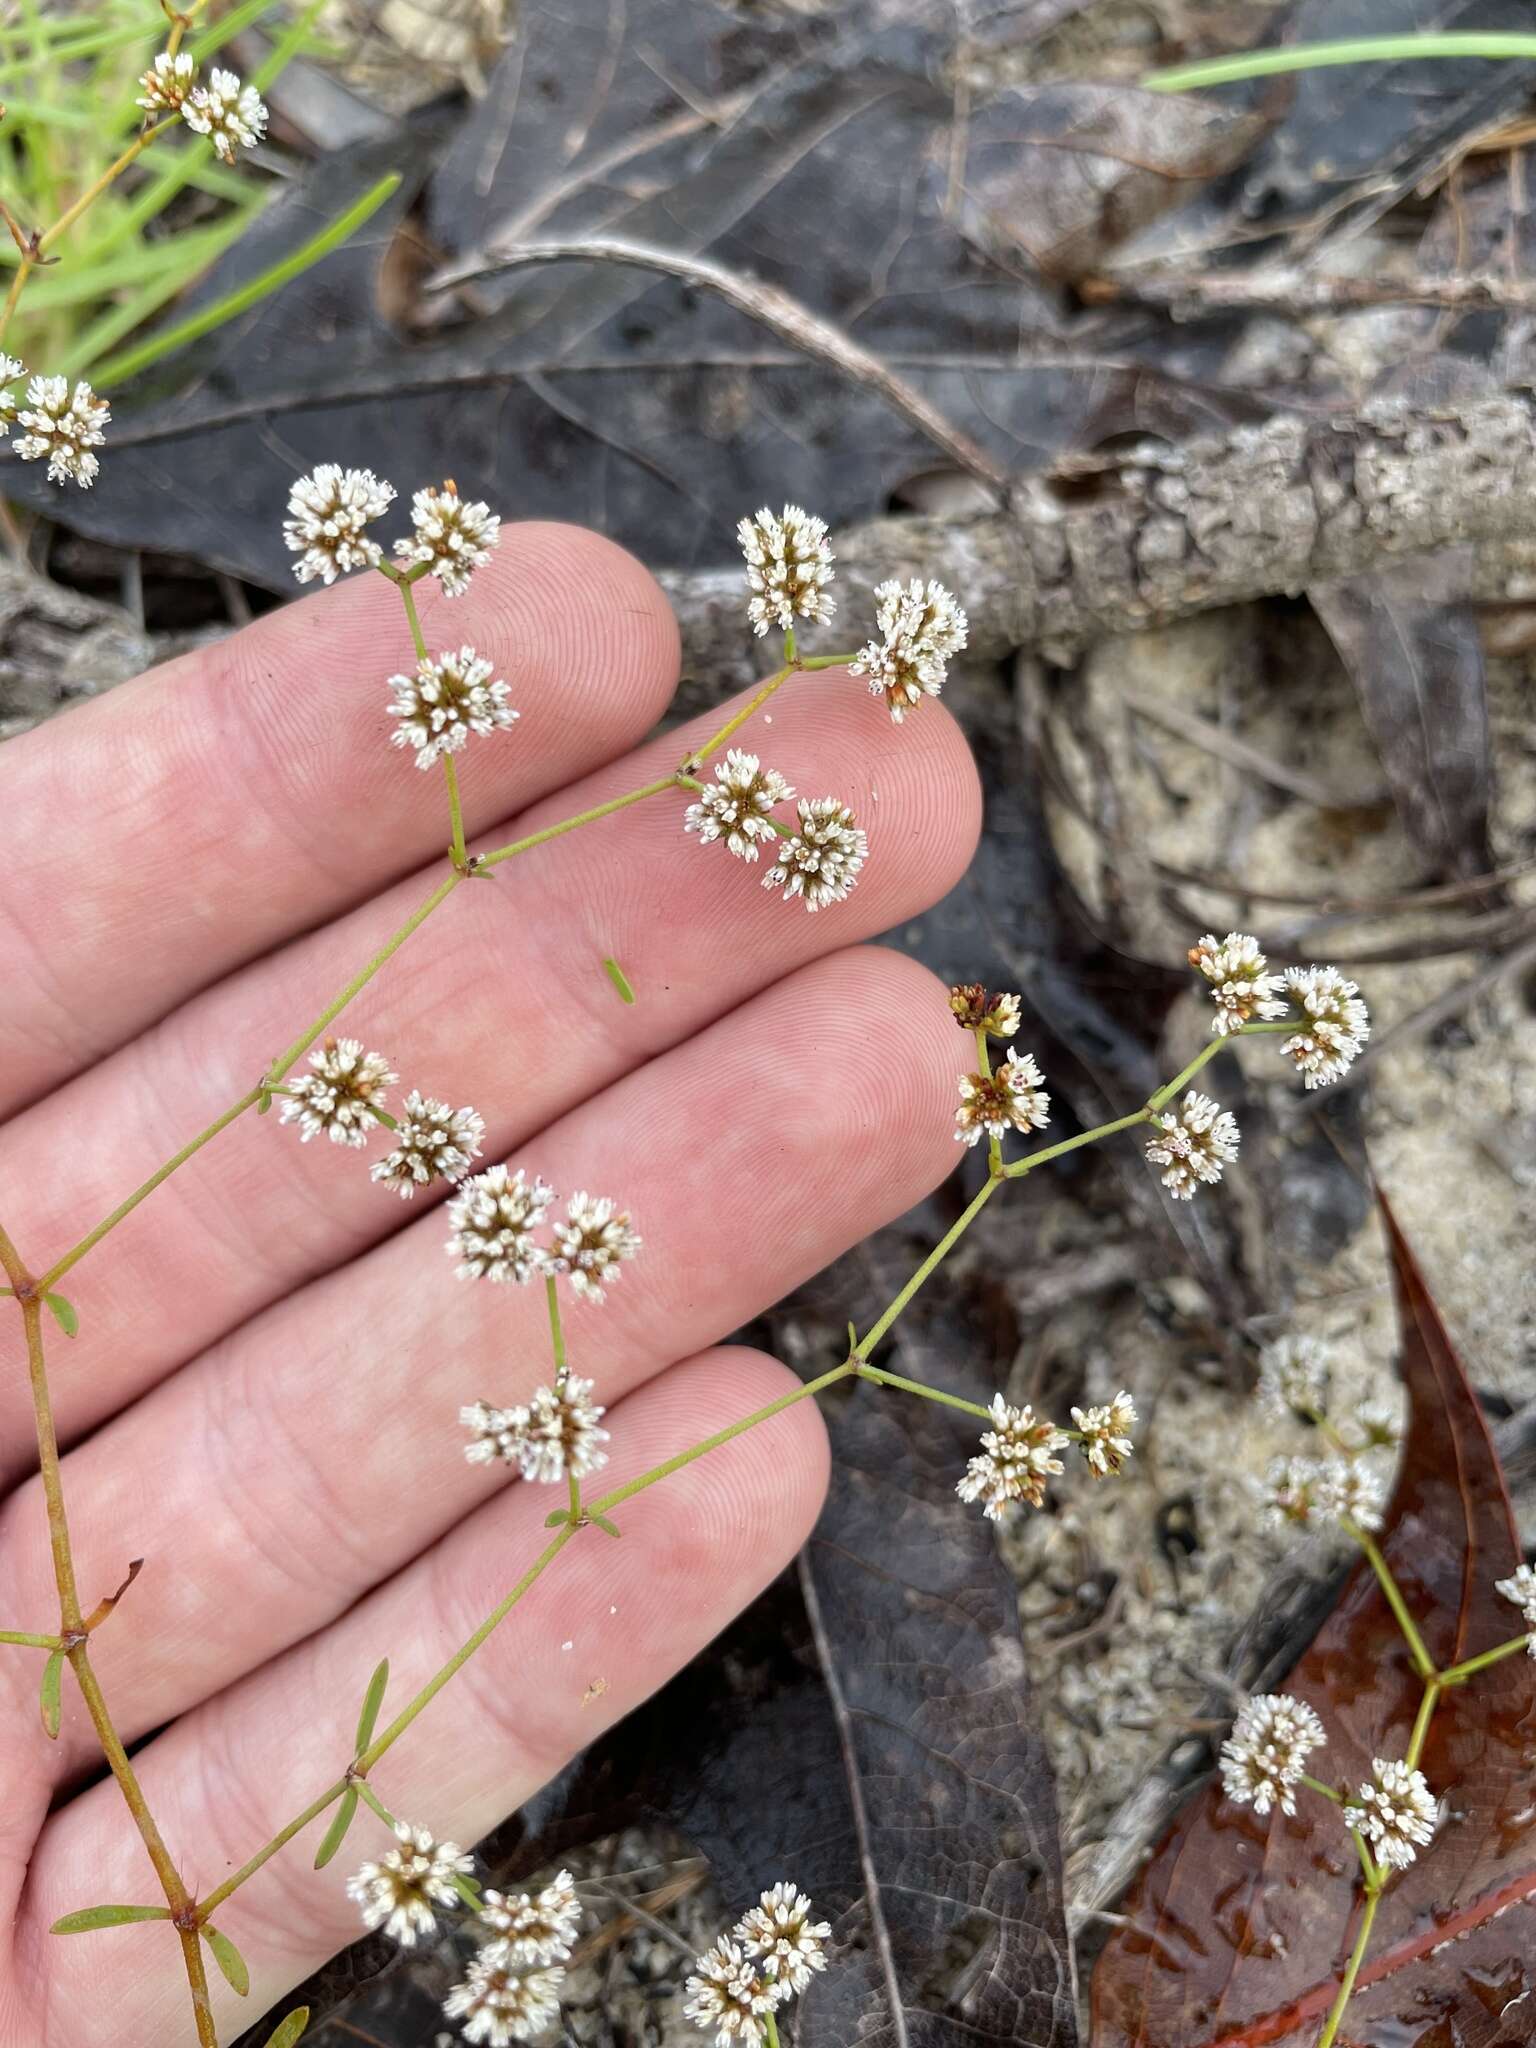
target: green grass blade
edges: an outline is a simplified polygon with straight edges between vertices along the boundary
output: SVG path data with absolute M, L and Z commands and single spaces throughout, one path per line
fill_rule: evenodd
M 101 386 L 124 382 L 168 354 L 244 313 L 317 263 L 352 236 L 398 188 L 402 175 L 393 171 L 382 178 L 351 207 L 300 248 L 241 287 L 184 320 L 97 365 L 95 380 Z
M 1437 33 L 1424 32 L 1406 36 L 1362 38 L 1257 50 L 1229 57 L 1155 71 L 1143 77 L 1143 85 L 1157 91 L 1178 92 L 1242 80 L 1327 67 L 1377 62 L 1446 58 L 1495 60 L 1536 59 L 1536 34 L 1455 32 Z

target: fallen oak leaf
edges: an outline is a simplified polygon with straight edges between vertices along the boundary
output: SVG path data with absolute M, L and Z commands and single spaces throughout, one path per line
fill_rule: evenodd
M 1246 2048 L 1315 2041 L 1332 2003 L 1362 1910 L 1354 1850 L 1337 1814 L 1316 1797 L 1265 1823 L 1209 1788 L 1175 1821 L 1134 1890 L 1094 1972 L 1092 2048 Z M 1444 1804 L 1435 1839 L 1387 1889 L 1342 2033 L 1352 2043 L 1447 2042 L 1462 2048 L 1507 2048 L 1536 2039 L 1536 1965 L 1524 1961 L 1536 1948 L 1536 1663 L 1520 1654 L 1491 1667 L 1441 1701 L 1424 1748 L 1422 1770 Z M 1476 1399 L 1410 1249 L 1383 1199 L 1403 1334 L 1402 1365 L 1412 1416 L 1382 1547 L 1436 1663 L 1442 1670 L 1517 1634 L 1518 1614 L 1494 1589 L 1519 1563 L 1520 1548 L 1500 1467 Z M 1330 1746 L 1313 1761 L 1320 1777 L 1353 1785 L 1368 1775 L 1371 1756 L 1402 1756 L 1422 1694 L 1405 1645 L 1369 1566 L 1362 1562 L 1284 1689 L 1309 1702 L 1323 1719 Z

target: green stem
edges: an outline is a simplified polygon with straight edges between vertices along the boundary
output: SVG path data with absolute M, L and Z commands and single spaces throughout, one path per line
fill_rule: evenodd
M 56 1652 L 61 1646 L 61 1639 L 56 1635 L 45 1635 L 11 1631 L 0 1631 L 0 1645 L 5 1645 L 36 1648 Z
M 1515 33 L 1417 32 L 1411 35 L 1358 38 L 1259 50 L 1208 61 L 1155 71 L 1143 77 L 1142 84 L 1155 91 L 1178 92 L 1219 84 L 1312 69 L 1369 62 L 1453 58 L 1504 60 L 1536 58 L 1536 35 Z
M 857 1371 L 858 1377 L 907 1392 L 928 1400 L 953 1408 L 988 1422 L 992 1420 L 990 1409 L 926 1384 L 884 1370 L 862 1362 Z
M 1382 1552 L 1371 1534 L 1346 1518 L 1341 1524 L 1360 1546 L 1369 1561 L 1409 1648 L 1416 1669 L 1426 1681 L 1438 1678 L 1436 1667 Z
M 1380 1900 L 1380 1891 L 1367 1889 L 1364 1908 L 1354 1947 L 1316 2048 L 1332 2048 L 1363 1963 Z
M 1443 1677 L 1426 1681 L 1406 1752 L 1405 1761 L 1410 1770 L 1418 1767 L 1433 1716 L 1445 1681 Z
M 1440 1674 L 1440 1685 L 1445 1686 L 1461 1684 L 1477 1672 L 1518 1652 L 1529 1651 L 1536 1634 L 1527 1632 L 1446 1670 Z
M 1299 1778 L 1299 1782 L 1335 1804 L 1342 1804 L 1342 1796 L 1336 1788 L 1304 1772 Z
M 987 1031 L 984 1026 L 977 1026 L 973 1033 L 975 1042 L 979 1073 L 985 1078 L 990 1078 L 991 1070 Z M 1002 1173 L 1002 1154 L 1001 1139 L 996 1135 L 988 1133 L 988 1160 L 990 1173 L 995 1178 Z
M 609 1515 L 614 1508 L 764 1422 L 853 1374 L 858 1368 L 850 1358 L 818 1378 L 804 1384 L 609 1493 L 587 1507 L 589 1516 Z
M 36 1284 L 40 1293 L 54 1288 L 60 1279 L 182 1165 L 270 1091 L 356 996 L 463 879 L 461 874 L 452 872 L 350 981 L 310 1028 L 268 1069 L 263 1079 L 186 1144 L 46 1271 Z
M 340 1798 L 347 1789 L 358 1781 L 345 1776 L 330 1786 L 297 1815 L 250 1859 L 200 1902 L 198 1909 L 200 1921 L 206 1922 L 230 1896 L 242 1886 L 293 1839 Z
M 441 760 L 449 803 L 451 838 L 451 857 L 455 869 L 462 871 L 466 866 L 468 857 L 460 791 L 454 759 L 450 753 L 443 753 Z
M 990 1177 L 950 1229 L 938 1242 L 877 1321 L 853 1349 L 852 1360 L 863 1362 L 972 1223 L 1002 1182 L 1000 1178 Z
M 788 677 L 795 672 L 794 637 L 792 631 L 785 634 L 785 664 L 760 687 L 744 707 L 728 721 L 700 748 L 686 757 L 680 765 L 680 774 L 700 769 L 711 755 L 765 705 Z
M 679 786 L 677 776 L 669 775 L 597 806 L 480 857 L 476 867 L 482 871 L 555 839 L 573 830 Z
M 1108 1136 L 1150 1121 L 1151 1108 L 1143 1109 L 1029 1154 L 1003 1168 L 1004 1178 L 1018 1178 L 1042 1164 Z
M 780 2048 L 778 2032 L 773 2011 L 770 2007 L 763 2016 L 766 2048 Z
M 555 1384 L 557 1390 L 563 1387 L 568 1374 L 568 1362 L 564 1340 L 558 1293 L 558 1275 L 549 1272 L 546 1276 L 547 1304 L 555 1369 Z
M 835 667 L 845 667 L 857 658 L 857 650 L 851 652 L 808 658 L 797 658 L 796 671 L 804 673 L 823 671 Z
M 1157 1115 L 1228 1043 L 1223 1037 L 1213 1036 L 1196 1056 L 1170 1081 L 1152 1095 L 1145 1107 L 1148 1115 Z

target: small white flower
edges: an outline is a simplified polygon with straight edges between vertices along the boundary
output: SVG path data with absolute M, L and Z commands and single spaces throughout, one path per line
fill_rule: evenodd
M 460 1408 L 460 1423 L 471 1432 L 471 1440 L 465 1450 L 466 1459 L 472 1463 L 489 1463 L 499 1459 L 508 1464 L 519 1463 L 519 1449 L 527 1429 L 529 1412 L 525 1407 L 499 1408 L 479 1401 Z
M 1178 1110 L 1168 1110 L 1154 1118 L 1155 1134 L 1146 1144 L 1147 1161 L 1162 1168 L 1161 1181 L 1175 1199 L 1191 1199 L 1199 1183 L 1212 1184 L 1221 1180 L 1224 1165 L 1237 1158 L 1239 1135 L 1236 1119 L 1210 1098 L 1191 1089 Z
M 1261 1817 L 1276 1805 L 1287 1815 L 1295 1813 L 1294 1787 L 1304 1772 L 1309 1753 L 1327 1742 L 1322 1725 L 1314 1709 L 1293 1695 L 1256 1695 L 1242 1708 L 1220 1753 L 1220 1767 L 1225 1795 L 1238 1805 L 1252 1804 Z
M 1073 1407 L 1071 1411 L 1074 1424 L 1082 1435 L 1081 1449 L 1091 1472 L 1100 1477 L 1119 1472 L 1134 1448 L 1131 1432 L 1137 1418 L 1131 1395 L 1122 1389 L 1110 1404 L 1084 1409 Z
M 397 722 L 392 744 L 416 749 L 416 765 L 424 771 L 443 755 L 461 750 L 471 733 L 484 736 L 512 726 L 521 714 L 508 706 L 509 686 L 502 680 L 490 681 L 494 666 L 466 645 L 455 652 L 421 660 L 411 675 L 397 674 L 388 679 L 394 695 L 390 709 Z
M 1043 1504 L 1046 1479 L 1063 1472 L 1063 1463 L 1053 1455 L 1070 1440 L 1050 1420 L 1036 1417 L 1031 1406 L 1013 1407 L 998 1393 L 991 1404 L 992 1428 L 981 1434 L 982 1452 L 972 1458 L 955 1491 L 967 1503 L 981 1502 L 987 1519 L 1000 1519 L 1012 1502 L 1025 1501 L 1036 1508 Z
M 526 1410 L 515 1411 L 520 1420 L 516 1444 L 517 1461 L 524 1480 L 554 1484 L 571 1476 L 580 1479 L 606 1465 L 608 1455 L 597 1447 L 609 1440 L 609 1432 L 598 1426 L 605 1410 L 591 1401 L 593 1382 L 571 1374 L 560 1388 L 541 1386 L 533 1394 Z
M 1282 1040 L 1281 1051 L 1292 1060 L 1309 1090 L 1335 1082 L 1347 1072 L 1369 1037 L 1369 1014 L 1355 984 L 1330 965 L 1288 969 L 1285 977 L 1292 999 L 1304 1018 L 1299 1033 Z
M 141 93 L 135 104 L 150 114 L 173 113 L 182 107 L 194 82 L 197 66 L 189 51 L 182 50 L 173 55 L 168 51 L 162 51 L 156 57 L 152 67 L 144 72 L 139 79 Z
M 789 631 L 798 615 L 814 623 L 827 623 L 836 608 L 826 589 L 833 575 L 826 523 L 794 505 L 786 505 L 778 518 L 766 507 L 753 518 L 740 520 L 737 537 L 746 561 L 749 594 L 748 616 L 758 637 L 767 633 L 773 625 Z
M 447 2017 L 463 2021 L 464 2040 L 491 2048 L 510 2048 L 510 2043 L 533 2039 L 559 2019 L 558 1994 L 566 1974 L 562 1967 L 521 1968 L 511 1961 L 505 1943 L 493 1942 L 484 1947 L 467 1967 L 465 1979 L 451 1990 L 442 2007 Z
M 1530 1655 L 1536 1658 L 1536 1569 L 1529 1564 L 1522 1563 L 1511 1577 L 1496 1582 L 1496 1591 L 1520 1609 L 1523 1622 L 1527 1631 L 1531 1632 L 1531 1639 L 1527 1647 Z
M 972 1147 L 984 1136 L 1000 1139 L 1012 1128 L 1024 1132 L 1048 1125 L 1050 1097 L 1043 1089 L 1043 1075 L 1032 1055 L 1013 1050 L 991 1075 L 975 1073 L 959 1078 L 960 1105 L 956 1113 L 956 1140 Z
M 1355 1800 L 1344 1808 L 1346 1823 L 1364 1835 L 1370 1843 L 1377 1863 L 1388 1868 L 1405 1868 L 1415 1860 L 1418 1849 L 1432 1840 L 1439 1805 L 1423 1774 L 1400 1761 L 1375 1758 L 1372 1765 L 1373 1778 L 1359 1787 Z
M 1354 1413 L 1353 1420 L 1360 1433 L 1360 1440 L 1356 1448 L 1362 1451 L 1385 1448 L 1393 1448 L 1401 1441 L 1402 1431 L 1399 1415 L 1395 1406 L 1384 1401 L 1368 1400 L 1359 1404 Z
M 209 137 L 217 154 L 228 164 L 234 164 L 238 147 L 253 148 L 265 134 L 268 112 L 255 86 L 243 86 L 237 74 L 215 67 L 206 86 L 193 88 L 183 108 L 183 118 L 188 128 Z
M 1279 1420 L 1295 1413 L 1311 1418 L 1327 1409 L 1331 1348 L 1315 1336 L 1289 1332 L 1265 1347 L 1260 1357 L 1257 1397 L 1263 1411 Z
M 867 643 L 848 666 L 851 674 L 868 676 L 871 693 L 885 698 L 893 720 L 898 723 L 927 695 L 937 696 L 942 689 L 950 658 L 965 647 L 968 627 L 966 616 L 950 593 L 939 582 L 914 579 L 905 587 L 898 579 L 880 584 L 875 591 L 878 638 Z
M 753 863 L 759 858 L 759 842 L 774 841 L 779 837 L 769 815 L 775 805 L 792 799 L 795 791 L 776 770 L 762 768 L 756 756 L 733 748 L 714 768 L 715 784 L 702 789 L 698 798 L 685 812 L 685 831 L 698 833 L 701 845 L 724 838 L 728 852 Z
M 17 412 L 15 424 L 27 430 L 12 441 L 12 449 L 25 460 L 47 459 L 49 480 L 59 483 L 70 481 L 89 489 L 99 472 L 99 461 L 91 450 L 104 444 L 104 428 L 112 421 L 108 402 L 96 397 L 88 381 L 77 381 L 71 393 L 67 378 L 34 376 L 26 387 L 26 406 Z M 21 365 L 6 368 L 7 377 L 19 374 Z
M 827 1968 L 825 1944 L 831 1933 L 830 1923 L 811 1919 L 814 1909 L 811 1900 L 790 1882 L 780 1882 L 762 1893 L 759 1904 L 745 1914 L 732 1933 L 748 1956 L 761 1959 L 763 1973 L 770 1981 L 786 1985 L 790 1994 L 802 1993 L 814 1973 Z
M 1358 1460 L 1340 1457 L 1324 1461 L 1314 1481 L 1313 1505 L 1320 1518 L 1350 1524 L 1363 1531 L 1376 1531 L 1382 1526 L 1385 1490 L 1379 1477 L 1367 1466 Z
M 436 1907 L 458 1905 L 461 1899 L 453 1879 L 472 1870 L 474 1860 L 451 1841 L 437 1842 L 428 1830 L 397 1820 L 394 1831 L 401 1846 L 376 1861 L 365 1863 L 348 1882 L 347 1893 L 360 1905 L 365 1925 L 370 1929 L 381 1928 L 404 1947 L 413 1947 L 419 1936 L 430 1934 L 436 1925 Z
M 367 524 L 383 515 L 394 498 L 394 487 L 367 469 L 343 469 L 333 464 L 324 464 L 296 480 L 291 490 L 283 529 L 286 546 L 300 558 L 292 567 L 296 580 L 303 584 L 317 578 L 329 586 L 343 573 L 379 564 L 382 548 L 365 534 Z
M 536 1895 L 524 1893 L 508 1897 L 495 1890 L 486 1889 L 478 1918 L 493 1936 L 501 1937 L 497 1944 L 507 1961 L 520 1970 L 566 1960 L 581 1924 L 581 1907 L 570 1872 L 564 1869 Z
M 767 2037 L 762 2017 L 783 2001 L 788 1989 L 787 1983 L 769 1979 L 761 1966 L 746 1956 L 728 1937 L 723 1937 L 697 1959 L 696 1971 L 687 1979 L 685 2015 L 703 2031 L 714 2030 L 718 2048 L 753 2048 Z
M 1307 1457 L 1283 1456 L 1271 1460 L 1261 1490 L 1265 1520 L 1273 1525 L 1288 1523 L 1304 1525 L 1309 1523 L 1317 1509 L 1316 1491 L 1324 1468 L 1319 1461 Z
M 1267 971 L 1267 961 L 1253 936 L 1232 931 L 1221 941 L 1206 933 L 1188 953 L 1190 965 L 1200 971 L 1210 984 L 1216 1008 L 1211 1029 L 1220 1036 L 1236 1032 L 1249 1020 L 1277 1020 L 1288 1012 L 1281 977 Z
M 399 1079 L 382 1055 L 366 1050 L 359 1039 L 328 1039 L 309 1054 L 310 1073 L 289 1081 L 278 1112 L 281 1123 L 298 1120 L 302 1143 L 323 1133 L 336 1143 L 360 1149 L 380 1124 L 370 1111 L 383 1105 L 387 1089 Z
M 801 896 L 811 912 L 846 898 L 856 883 L 868 852 L 866 834 L 857 827 L 852 810 L 832 796 L 798 802 L 799 828 L 791 837 L 781 838 L 775 860 L 763 878 L 764 888 L 782 889 L 785 902 Z
M 523 1284 L 548 1270 L 548 1254 L 533 1237 L 554 1197 L 554 1190 L 539 1178 L 528 1184 L 523 1168 L 511 1175 L 504 1164 L 483 1171 L 462 1184 L 460 1191 L 447 1205 L 452 1231 L 446 1250 L 459 1261 L 458 1278 L 488 1277 L 494 1282 Z
M 483 1119 L 471 1108 L 451 1109 L 447 1103 L 412 1091 L 406 1098 L 393 1149 L 371 1168 L 371 1179 L 390 1185 L 404 1200 L 412 1198 L 417 1187 L 427 1185 L 437 1177 L 456 1182 L 467 1173 L 474 1158 L 480 1155 L 484 1133 Z
M 0 424 L 8 428 L 15 419 L 20 401 L 11 386 L 13 382 L 26 374 L 24 362 L 0 350 L 0 388 L 0 413 Z
M 574 1291 L 595 1303 L 604 1300 L 604 1289 L 621 1279 L 621 1262 L 635 1256 L 642 1247 L 642 1240 L 632 1227 L 629 1212 L 616 1211 L 614 1201 L 580 1192 L 573 1194 L 567 1206 L 567 1221 L 553 1226 L 554 1247 L 549 1269 L 569 1276 Z
M 1021 1019 L 1021 1000 L 1018 994 L 1010 992 L 989 993 L 981 983 L 954 985 L 949 989 L 949 1006 L 961 1028 L 969 1031 L 984 1030 L 992 1037 L 1011 1038 L 1017 1033 Z
M 447 597 L 457 597 L 467 591 L 474 571 L 486 565 L 499 539 L 500 520 L 483 501 L 463 501 L 450 479 L 440 489 L 428 488 L 414 492 L 412 503 L 413 538 L 396 541 L 395 552 L 400 569 L 427 562 Z

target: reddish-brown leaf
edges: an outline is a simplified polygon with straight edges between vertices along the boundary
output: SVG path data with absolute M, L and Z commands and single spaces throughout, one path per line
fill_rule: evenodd
M 1093 2048 L 1298 2048 L 1316 2041 L 1354 1938 L 1360 1907 L 1356 1857 L 1342 1823 L 1318 1796 L 1303 1793 L 1295 1819 L 1273 1814 L 1267 1823 L 1223 1801 L 1217 1784 L 1193 1801 L 1166 1836 L 1124 1908 L 1127 1918 L 1102 1955 L 1093 1982 Z M 1388 1889 L 1340 2041 L 1362 2048 L 1507 2048 L 1536 2040 L 1536 1661 L 1515 1654 L 1444 1698 L 1433 1723 L 1421 1765 L 1447 1810 L 1433 1843 Z M 1383 1201 L 1396 1281 L 1412 1416 L 1383 1546 L 1438 1665 L 1449 1666 L 1518 1633 L 1519 1612 L 1495 1592 L 1494 1581 L 1513 1572 L 1521 1555 L 1501 1471 L 1475 1398 L 1411 1252 Z M 1319 1776 L 1359 1782 L 1373 1755 L 1402 1756 L 1422 1690 L 1372 1572 L 1363 1562 L 1284 1688 L 1314 1704 L 1329 1733 L 1329 1750 L 1312 1760 Z

